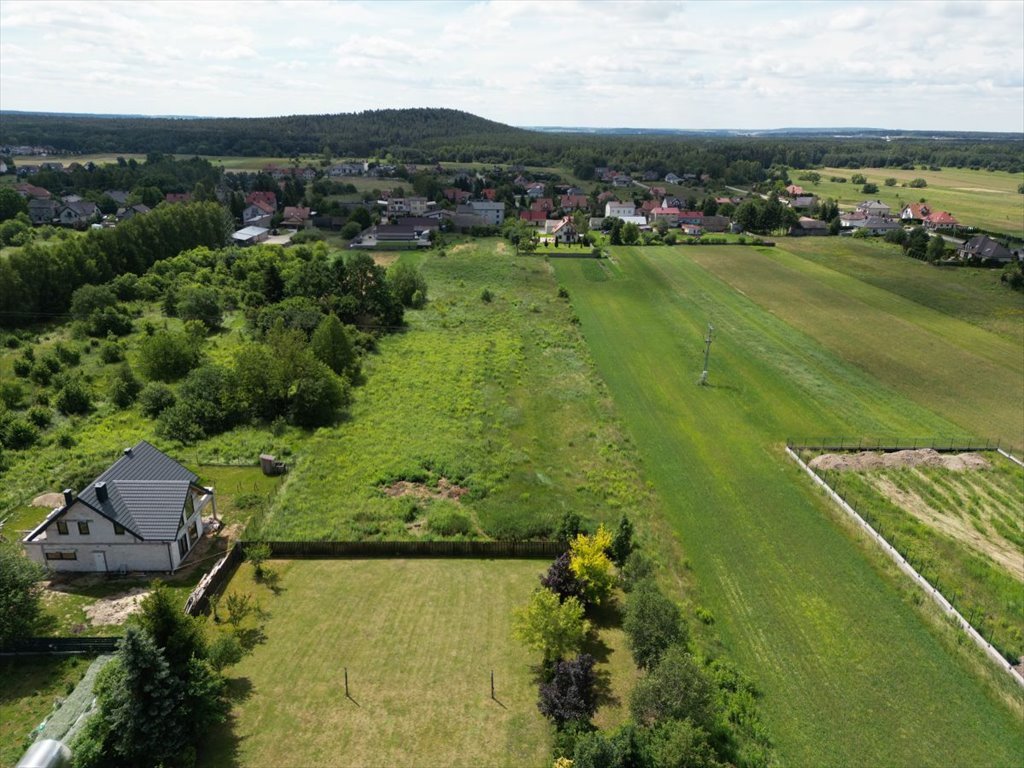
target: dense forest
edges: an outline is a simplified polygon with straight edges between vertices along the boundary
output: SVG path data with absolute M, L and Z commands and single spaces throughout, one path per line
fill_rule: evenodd
M 531 131 L 493 122 L 461 111 L 446 109 L 367 110 L 361 113 L 260 118 L 158 118 L 51 115 L 27 113 L 0 113 L 0 145 L 47 145 L 66 152 L 157 152 L 181 154 L 290 157 L 301 154 L 322 154 L 334 157 L 365 157 L 387 153 L 404 162 L 478 162 L 567 167 L 586 179 L 595 166 L 610 166 L 622 169 L 702 173 L 734 183 L 755 181 L 770 166 L 896 167 L 918 165 L 980 168 L 1018 172 L 1024 169 L 1024 137 L 978 140 L 959 135 L 939 140 L 912 137 L 888 142 L 880 138 L 838 138 L 827 136 L 698 137 L 675 135 L 601 135 Z

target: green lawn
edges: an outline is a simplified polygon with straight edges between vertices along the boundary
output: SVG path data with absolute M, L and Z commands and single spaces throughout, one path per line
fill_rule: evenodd
M 291 766 L 323 764 L 410 766 L 549 766 L 551 728 L 536 708 L 537 692 L 530 666 L 539 660 L 511 638 L 511 609 L 525 602 L 545 564 L 538 561 L 397 560 L 273 561 L 270 566 L 280 573 L 278 596 L 253 583 L 247 565 L 236 575 L 228 589 L 253 593 L 270 615 L 265 627 L 267 640 L 227 673 L 237 697 L 229 723 L 215 731 L 200 755 L 200 766 Z M 490 671 L 495 675 L 496 701 L 490 699 Z M 351 700 L 345 698 L 344 670 L 348 669 Z
M 802 171 L 796 170 L 790 173 L 794 183 L 822 198 L 834 197 L 841 205 L 851 207 L 867 199 L 878 199 L 890 205 L 897 213 L 904 205 L 924 198 L 934 208 L 951 212 L 963 225 L 1024 237 L 1024 195 L 1017 193 L 1017 187 L 1024 179 L 1024 174 L 1011 174 L 1007 172 L 948 168 L 937 171 L 918 170 L 906 171 L 895 168 L 867 169 L 848 169 L 824 168 L 817 171 L 823 177 L 817 185 L 799 180 Z M 858 173 L 865 175 L 868 181 L 878 185 L 879 193 L 867 195 L 860 191 L 862 185 L 852 183 L 849 178 Z M 929 185 L 923 189 L 899 186 L 916 178 L 924 178 Z M 829 182 L 831 176 L 846 177 L 847 183 Z M 884 179 L 897 178 L 897 186 L 884 186 Z
M 90 659 L 77 657 L 21 657 L 0 659 L 0 765 L 13 766 L 28 747 L 28 736 L 52 711 L 56 701 L 65 698 L 87 671 Z
M 956 425 L 913 401 L 714 276 L 696 261 L 728 258 L 729 248 L 614 249 L 615 263 L 557 261 L 557 277 L 568 288 L 596 362 L 639 449 L 648 477 L 667 508 L 668 521 L 681 538 L 705 605 L 713 611 L 726 653 L 757 679 L 764 692 L 763 713 L 784 765 L 1019 765 L 1024 756 L 1020 715 L 1012 713 L 996 690 L 978 680 L 976 658 L 955 650 L 949 629 L 938 630 L 914 605 L 901 579 L 870 546 L 850 531 L 785 458 L 780 444 L 788 434 L 929 434 L 961 431 Z M 715 324 L 710 387 L 697 387 L 707 321 Z M 742 267 L 769 259 L 753 248 L 734 249 Z M 790 299 L 814 303 L 816 296 L 803 294 Z

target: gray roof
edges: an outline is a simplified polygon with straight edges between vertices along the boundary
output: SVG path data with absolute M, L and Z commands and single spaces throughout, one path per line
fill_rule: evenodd
M 146 540 L 173 540 L 176 536 L 178 525 L 190 485 L 198 480 L 195 474 L 145 441 L 140 441 L 79 494 L 79 500 Z M 108 498 L 102 502 L 97 497 L 96 484 L 105 483 Z
M 961 246 L 960 251 L 965 257 L 986 260 L 1010 261 L 1013 257 L 1012 251 L 997 241 L 984 235 L 976 235 Z

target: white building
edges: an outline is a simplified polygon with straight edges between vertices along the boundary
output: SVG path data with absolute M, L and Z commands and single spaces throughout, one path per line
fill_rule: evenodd
M 605 218 L 612 217 L 622 218 L 634 216 L 636 212 L 636 208 L 634 204 L 630 202 L 624 202 L 616 200 L 610 200 L 606 202 L 605 211 Z
M 479 201 L 469 201 L 468 206 L 472 208 L 473 213 L 481 217 L 485 223 L 490 225 L 499 226 L 504 222 L 505 202 Z
M 198 486 L 196 475 L 145 441 L 133 447 L 126 449 L 121 457 L 76 497 L 71 489 L 64 490 L 64 504 L 51 512 L 46 519 L 23 539 L 23 546 L 29 558 L 53 571 L 106 572 L 146 571 L 175 571 L 203 534 L 202 512 L 209 505 L 215 514 L 214 489 Z

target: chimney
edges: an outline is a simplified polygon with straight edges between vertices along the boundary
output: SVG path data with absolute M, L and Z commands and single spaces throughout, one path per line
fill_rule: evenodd
M 63 490 L 63 494 L 64 502 L 65 506 L 69 506 L 73 503 L 74 499 L 74 493 L 72 489 L 68 488 Z
M 107 487 L 105 482 L 98 482 L 94 485 L 97 498 L 98 502 L 103 502 L 107 501 L 108 497 Z
M 124 456 L 129 457 L 133 456 L 132 455 L 132 448 L 130 447 L 126 447 L 123 451 Z

